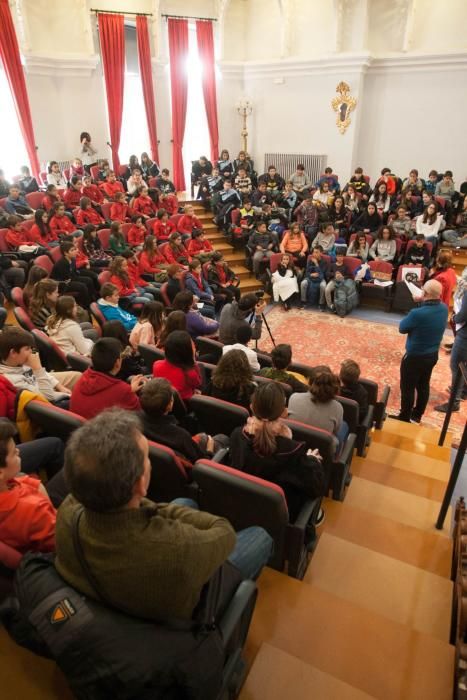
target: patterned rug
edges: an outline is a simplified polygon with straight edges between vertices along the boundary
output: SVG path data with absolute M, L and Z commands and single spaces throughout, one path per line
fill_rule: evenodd
M 405 336 L 399 334 L 397 326 L 381 323 L 375 323 L 348 317 L 342 319 L 332 314 L 315 311 L 294 309 L 288 312 L 275 305 L 267 314 L 266 318 L 276 343 L 290 343 L 293 349 L 293 358 L 297 361 L 312 365 L 327 364 L 338 374 L 341 361 L 348 358 L 354 359 L 360 364 L 363 376 L 377 382 L 380 388 L 387 383 L 392 387 L 388 407 L 390 413 L 398 413 L 400 406 L 399 373 L 400 362 L 404 352 Z M 424 425 L 441 428 L 445 415 L 434 411 L 434 406 L 447 401 L 448 397 L 447 387 L 451 384 L 451 375 L 449 367 L 449 355 L 441 348 L 438 363 L 433 372 L 431 383 L 430 401 L 422 421 Z M 462 402 L 461 412 L 452 414 L 450 426 L 453 436 L 453 446 L 459 442 L 465 419 L 466 402 Z M 259 346 L 261 350 L 270 352 L 273 346 L 266 328 L 264 328 Z M 446 335 L 444 342 L 452 342 L 452 336 Z

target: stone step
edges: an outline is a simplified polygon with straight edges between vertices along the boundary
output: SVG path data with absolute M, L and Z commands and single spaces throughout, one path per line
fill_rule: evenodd
M 269 644 L 262 644 L 253 665 L 240 694 L 239 700 L 298 700 L 312 699 L 321 700 L 370 700 L 374 697 L 343 682 L 331 675 L 323 672 L 295 657 Z
M 451 518 L 451 507 L 448 511 L 445 530 L 439 531 L 434 526 L 438 515 L 439 503 L 429 499 L 380 484 L 354 475 L 351 484 L 351 488 L 347 489 L 345 503 L 353 507 L 370 512 L 407 525 L 413 526 L 442 538 L 448 537 L 448 531 Z
M 247 657 L 252 660 L 263 643 L 267 643 L 283 651 L 353 687 L 381 700 L 452 700 L 454 647 L 436 638 L 410 628 L 338 597 L 313 585 L 308 585 L 267 568 L 258 580 L 259 594 L 246 649 Z M 327 700 L 327 696 L 319 696 L 315 698 Z M 271 666 L 269 675 L 275 670 Z
M 412 629 L 420 631 L 447 642 L 449 641 L 453 585 L 450 580 L 403 562 L 396 560 L 391 557 L 324 532 L 320 538 L 319 543 L 303 580 L 308 583 L 350 602 L 377 613 Z
M 452 551 L 451 538 L 438 536 L 437 531 L 431 532 L 424 531 L 411 524 L 404 523 L 385 517 L 382 513 L 363 510 L 351 505 L 347 499 L 343 502 L 326 499 L 324 505 L 326 518 L 322 528 L 324 532 L 346 540 L 432 573 L 446 578 L 450 578 Z M 353 489 L 355 477 L 349 487 L 349 493 Z

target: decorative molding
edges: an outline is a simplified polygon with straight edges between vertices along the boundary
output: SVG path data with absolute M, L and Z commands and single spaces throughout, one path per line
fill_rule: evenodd
M 390 73 L 444 72 L 449 71 L 467 70 L 467 51 L 463 52 L 457 52 L 437 54 L 396 54 L 388 56 L 372 58 L 370 72 L 371 74 Z
M 100 57 L 96 54 L 89 56 L 84 56 L 77 54 L 66 54 L 50 56 L 34 54 L 23 54 L 22 60 L 26 73 L 32 75 L 39 75 L 57 77 L 90 77 L 100 62 Z

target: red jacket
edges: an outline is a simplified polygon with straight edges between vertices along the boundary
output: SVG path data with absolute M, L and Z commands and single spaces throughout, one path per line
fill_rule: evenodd
M 167 260 L 170 264 L 177 263 L 184 264 L 180 263 L 180 259 L 184 258 L 190 261 L 191 257 L 183 243 L 178 248 L 174 250 L 169 244 L 164 247 L 164 254 Z
M 72 210 L 79 207 L 81 196 L 81 191 L 70 187 L 65 192 L 63 198 L 65 205 L 68 210 Z
M 140 402 L 136 395 L 132 392 L 129 384 L 109 374 L 96 371 L 89 367 L 82 375 L 73 388 L 70 403 L 70 410 L 87 419 L 91 419 L 104 410 L 115 406 L 127 410 L 135 411 L 140 409 Z
M 76 267 L 78 269 L 82 268 L 87 266 L 89 262 L 89 258 L 88 257 L 83 251 L 78 248 L 78 253 L 75 259 Z
M 94 209 L 91 207 L 83 211 L 81 208 L 77 211 L 75 218 L 78 226 L 81 228 L 88 224 L 92 224 L 96 226 L 104 223 L 103 217 Z
M 136 214 L 140 214 L 145 216 L 150 217 L 154 216 L 157 212 L 158 208 L 153 201 L 150 196 L 144 196 L 140 195 L 133 200 L 133 208 Z
M 10 249 L 14 250 L 23 245 L 36 245 L 29 235 L 29 231 L 27 231 L 23 228 L 19 231 L 10 228 L 6 234 L 5 239 Z
M 126 203 L 116 202 L 112 202 L 110 210 L 110 219 L 113 221 L 118 221 L 122 223 L 129 221 L 132 214 L 132 211 Z
M 124 192 L 123 185 L 118 181 L 112 183 L 107 181 L 99 185 L 105 194 L 108 199 L 113 199 L 117 192 Z
M 14 422 L 16 419 L 16 405 L 17 391 L 15 386 L 4 376 L 0 374 L 0 417 L 9 419 Z
M 65 215 L 59 217 L 55 215 L 53 215 L 49 222 L 50 229 L 56 240 L 58 238 L 59 234 L 68 235 L 76 231 L 76 226 L 71 222 L 69 218 Z
M 177 228 L 178 232 L 185 234 L 192 234 L 193 229 L 204 229 L 200 220 L 195 216 L 182 215 L 178 221 Z
M 167 241 L 171 233 L 173 233 L 176 229 L 174 224 L 170 221 L 164 222 L 158 219 L 154 222 L 153 227 L 153 234 L 156 238 L 158 242 L 163 241 Z
M 166 209 L 170 215 L 176 214 L 178 210 L 178 199 L 174 194 L 162 195 L 160 199 L 160 204 L 162 208 Z
M 139 270 L 140 274 L 154 274 L 161 271 L 161 268 L 157 265 L 167 265 L 167 261 L 165 257 L 160 253 L 156 253 L 152 258 L 149 257 L 147 252 L 143 251 L 140 255 L 139 260 Z
M 56 196 L 52 197 L 50 195 L 46 195 L 42 200 L 42 206 L 46 211 L 50 211 L 55 203 L 57 202 L 61 202 L 63 201 L 61 197 L 60 196 Z
M 130 278 L 132 284 L 136 287 L 136 286 L 140 287 L 144 287 L 150 284 L 140 276 L 141 273 L 139 265 L 139 261 L 135 262 L 128 260 L 128 274 Z
M 104 196 L 102 192 L 97 185 L 92 184 L 89 186 L 83 186 L 81 192 L 83 196 L 87 197 L 91 200 L 93 204 L 101 204 L 104 200 Z
M 34 224 L 29 231 L 29 235 L 32 241 L 36 243 L 45 247 L 48 247 L 48 244 L 52 241 L 58 240 L 57 236 L 53 232 L 49 230 L 44 237 L 42 233 L 37 224 Z
M 442 286 L 441 301 L 449 307 L 452 299 L 452 295 L 455 287 L 457 283 L 457 277 L 455 272 L 453 268 L 448 268 L 448 269 L 435 273 L 432 278 L 437 280 Z
M 138 293 L 134 286 L 132 281 L 130 275 L 128 281 L 126 282 L 120 277 L 113 274 L 110 278 L 110 282 L 118 287 L 119 296 L 129 296 L 132 294 Z
M 56 510 L 47 496 L 39 491 L 41 480 L 32 476 L 21 476 L 10 480 L 9 489 L 0 493 L 0 530 L 3 542 L 9 546 L 21 552 L 33 551 L 50 552 L 55 551 L 55 534 Z
M 195 365 L 192 369 L 184 370 L 173 365 L 165 359 L 163 360 L 155 361 L 153 365 L 153 376 L 167 379 L 178 392 L 183 400 L 189 400 L 193 395 L 196 389 L 200 389 L 202 384 L 200 372 L 198 365 Z M 70 405 L 71 410 L 73 410 Z
M 206 252 L 213 252 L 213 246 L 209 240 L 200 241 L 198 237 L 198 239 L 191 239 L 188 244 L 187 248 L 188 252 L 191 256 L 195 256 L 199 253 Z
M 142 227 L 136 225 L 132 225 L 127 234 L 127 240 L 129 245 L 133 247 L 143 245 L 147 232 L 146 228 L 144 226 Z

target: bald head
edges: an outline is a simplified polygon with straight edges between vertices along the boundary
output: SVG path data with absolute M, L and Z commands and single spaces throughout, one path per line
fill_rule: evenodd
M 442 292 L 442 287 L 441 283 L 436 280 L 429 280 L 424 284 L 423 288 L 426 299 L 434 299 L 432 300 L 440 299 Z

